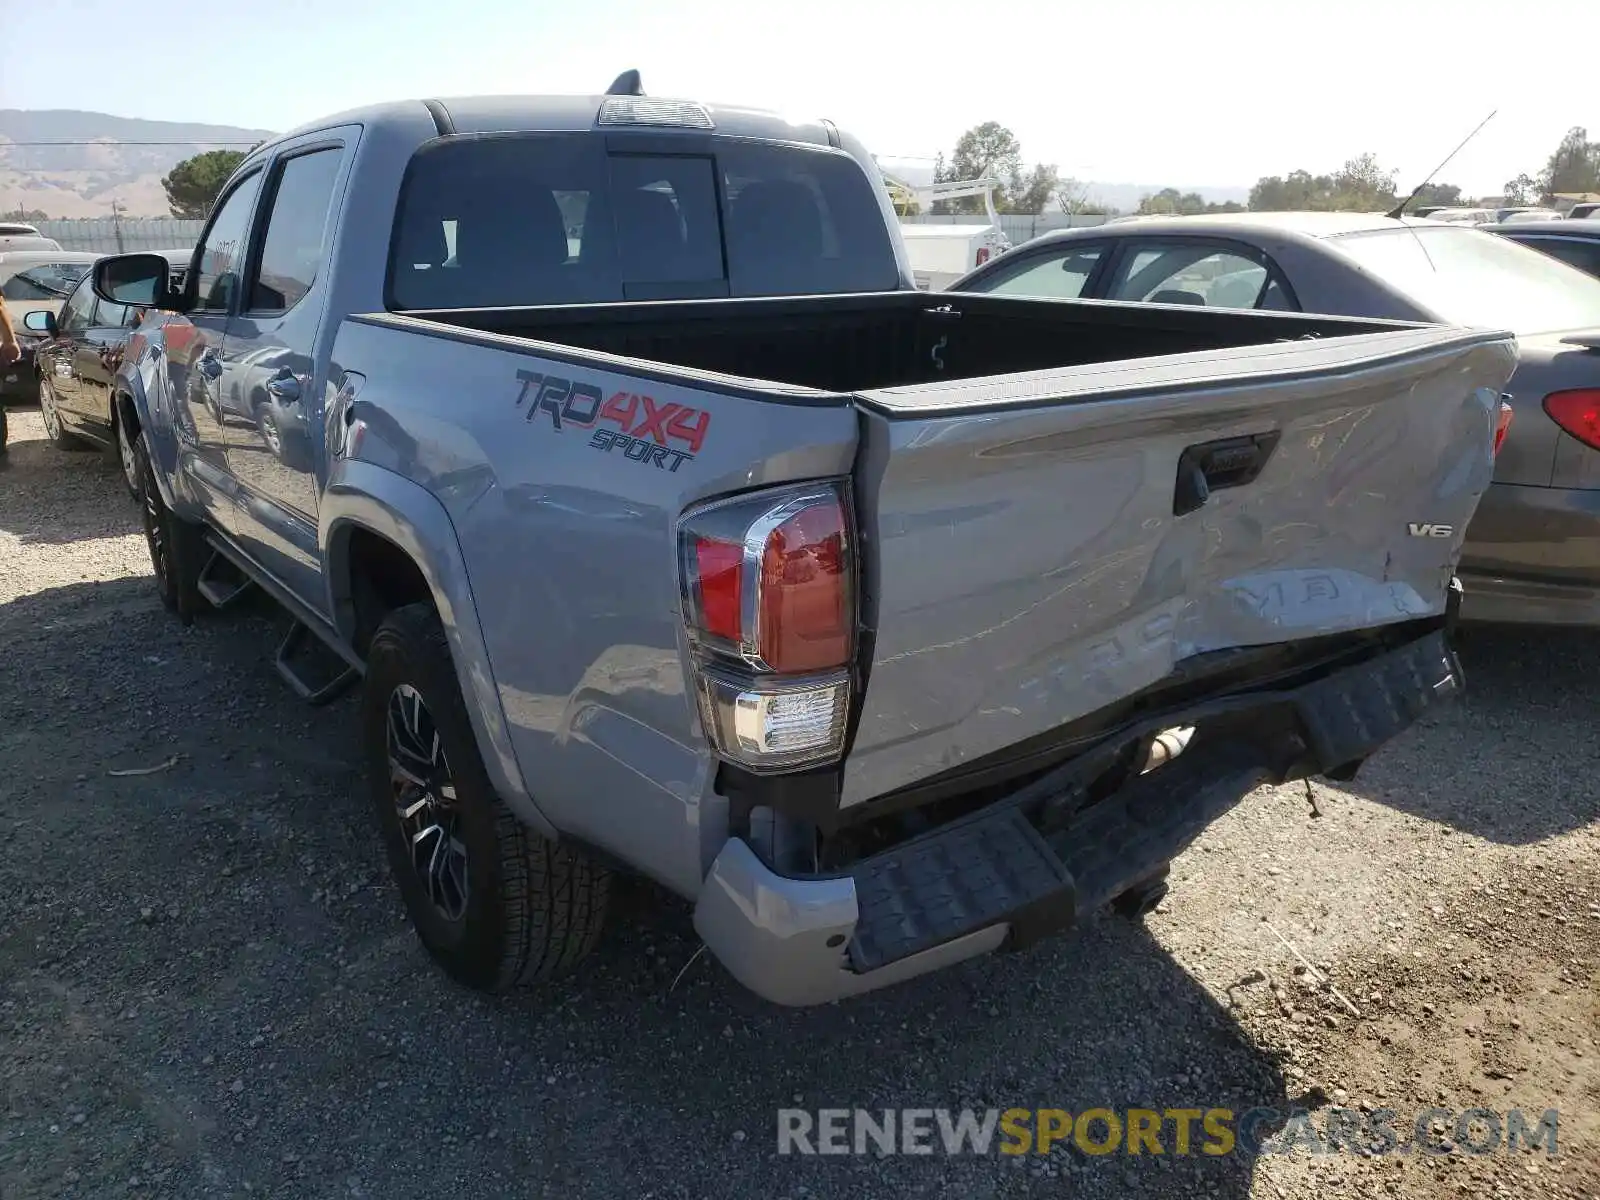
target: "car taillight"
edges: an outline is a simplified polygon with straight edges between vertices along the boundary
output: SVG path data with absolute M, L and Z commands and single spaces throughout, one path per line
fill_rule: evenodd
M 851 690 L 856 627 L 856 564 L 851 512 L 844 492 L 831 484 L 762 492 L 710 504 L 686 513 L 679 530 L 684 617 L 694 655 L 704 727 L 721 755 L 754 770 L 789 770 L 828 761 L 841 753 Z
M 1576 389 L 1551 393 L 1544 398 L 1543 405 L 1545 412 L 1566 432 L 1590 447 L 1600 449 L 1600 389 Z
M 1495 431 L 1493 440 L 1492 455 L 1497 457 L 1505 441 L 1514 417 L 1514 410 L 1511 404 L 1506 401 L 1500 401 Z
M 976 253 L 976 265 L 980 266 L 989 261 L 991 254 L 990 249 L 986 247 L 980 247 Z

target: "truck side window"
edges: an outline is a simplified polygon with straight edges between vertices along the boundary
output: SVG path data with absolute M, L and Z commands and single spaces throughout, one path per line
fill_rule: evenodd
M 262 173 L 258 171 L 228 193 L 205 236 L 198 255 L 197 309 L 203 311 L 229 311 L 240 285 L 239 272 L 242 266 L 255 199 L 261 187 Z
M 279 166 L 261 256 L 251 286 L 249 309 L 255 312 L 281 312 L 293 308 L 310 290 L 322 261 L 326 229 L 342 154 L 340 147 L 315 150 L 288 159 Z

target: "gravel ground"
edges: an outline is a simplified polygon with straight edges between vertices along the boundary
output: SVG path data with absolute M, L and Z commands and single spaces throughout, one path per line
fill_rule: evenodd
M 1033 952 L 989 958 L 889 992 L 807 1012 L 762 1004 L 700 956 L 685 906 L 644 885 L 629 885 L 606 945 L 575 979 L 518 1000 L 488 1001 L 451 986 L 425 959 L 404 918 L 355 776 L 351 703 L 308 711 L 277 681 L 269 661 L 283 618 L 264 607 L 179 628 L 158 607 L 134 510 L 110 461 L 48 447 L 34 411 L 16 410 L 0 483 L 0 798 L 0 1197 L 578 1195 L 650 1197 L 1015 1196 L 1600 1196 L 1600 805 L 1592 779 L 1600 636 L 1476 632 L 1466 647 L 1469 697 L 1388 749 L 1350 786 L 1303 785 L 1261 790 L 1176 864 L 1172 897 L 1142 925 L 1108 916 Z M 1320 1122 L 1331 1104 L 1395 1109 L 1402 1132 L 1427 1107 L 1561 1110 L 1559 1154 L 1092 1156 L 1059 1145 L 1049 1157 L 779 1157 L 775 1111 L 781 1107 L 1278 1107 L 1298 1103 Z M 1321 967 L 1358 1017 L 1301 966 L 1273 930 Z

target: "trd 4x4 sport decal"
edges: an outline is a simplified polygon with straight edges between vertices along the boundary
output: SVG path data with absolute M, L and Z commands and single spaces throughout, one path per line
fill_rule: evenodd
M 675 472 L 684 461 L 692 461 L 704 442 L 710 427 L 710 413 L 672 402 L 658 404 L 652 397 L 620 390 L 606 400 L 599 389 L 590 384 L 521 369 L 515 373 L 522 384 L 515 403 L 519 409 L 527 402 L 526 420 L 531 422 L 540 411 L 548 414 L 558 434 L 572 428 L 594 430 L 587 445 L 601 451 L 620 451 L 628 460 Z M 603 423 L 615 424 L 616 429 L 594 428 Z

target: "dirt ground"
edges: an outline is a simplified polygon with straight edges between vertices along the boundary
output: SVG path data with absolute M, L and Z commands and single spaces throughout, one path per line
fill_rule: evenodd
M 1474 631 L 1465 647 L 1468 697 L 1385 750 L 1352 785 L 1262 789 L 1176 863 L 1172 896 L 1142 924 L 1107 916 L 1040 949 L 978 961 L 912 985 L 813 1011 L 782 1011 L 751 997 L 697 950 L 686 906 L 645 885 L 628 884 L 605 946 L 576 978 L 517 1000 L 487 1001 L 449 984 L 427 960 L 403 919 L 356 776 L 351 703 L 307 710 L 276 680 L 270 657 L 285 620 L 266 606 L 178 627 L 157 604 L 135 512 L 110 461 L 49 448 L 33 410 L 15 409 L 0 486 L 0 1196 L 424 1196 L 834 1197 L 843 1196 L 1600 1197 L 1600 796 L 1592 771 L 1600 714 L 1600 635 Z M 1062 1143 L 1047 1157 L 779 1156 L 776 1110 L 788 1107 L 1305 1109 L 1318 1129 L 1334 1114 L 1390 1109 L 1407 1153 L 1273 1153 L 1246 1146 L 1227 1156 L 1087 1155 Z M 1456 1111 L 1559 1110 L 1558 1150 L 1470 1154 L 1454 1144 Z M 1448 1108 L 1443 1154 L 1409 1147 L 1417 1115 Z

